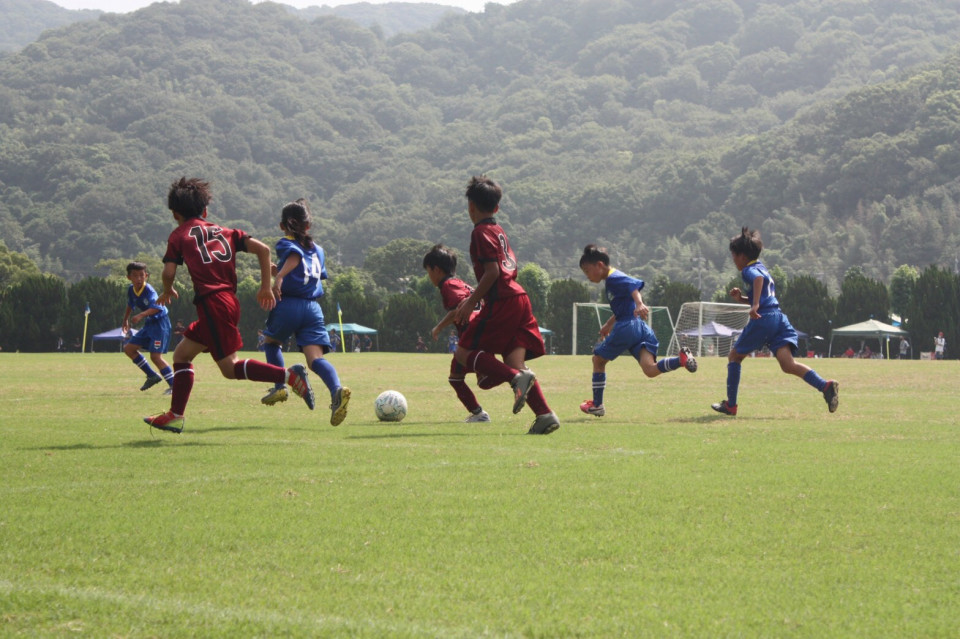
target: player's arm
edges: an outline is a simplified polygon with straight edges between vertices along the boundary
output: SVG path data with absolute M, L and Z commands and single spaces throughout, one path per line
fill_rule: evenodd
M 158 299 L 158 304 L 166 305 L 171 301 L 179 298 L 179 295 L 174 286 L 174 284 L 177 268 L 176 262 L 165 262 L 161 276 L 163 290 Z
M 295 252 L 291 252 L 287 257 L 280 269 L 277 271 L 275 266 L 271 265 L 271 271 L 275 271 L 274 277 L 273 292 L 277 299 L 281 299 L 281 290 L 283 278 L 298 266 L 302 260 L 301 256 Z
M 754 293 L 749 314 L 752 319 L 757 319 L 761 316 L 758 311 L 760 299 L 763 290 L 764 280 L 762 276 L 758 275 L 754 280 L 752 289 Z
M 437 340 L 441 331 L 446 327 L 454 324 L 454 319 L 457 309 L 455 309 L 448 312 L 437 324 L 432 330 L 431 334 L 434 340 Z
M 644 303 L 639 289 L 632 290 L 632 296 L 635 303 L 635 316 L 638 316 L 645 321 L 647 321 L 649 317 L 649 308 Z
M 261 274 L 261 282 L 260 287 L 257 293 L 257 300 L 260 306 L 265 310 L 272 310 L 276 305 L 276 299 L 271 287 L 271 273 L 270 248 L 262 242 L 252 237 L 246 237 L 245 242 L 245 248 L 246 252 L 254 254 L 257 258 L 259 263 Z
M 486 294 L 495 284 L 500 276 L 500 271 L 499 262 L 495 261 L 489 261 L 484 263 L 484 272 L 478 283 L 476 288 L 471 295 L 459 304 L 454 318 L 457 323 L 462 323 L 468 320 L 473 310 Z
M 130 306 L 127 306 L 125 312 L 121 325 L 121 329 L 123 333 L 128 333 L 130 328 L 129 323 L 129 318 L 132 310 Z

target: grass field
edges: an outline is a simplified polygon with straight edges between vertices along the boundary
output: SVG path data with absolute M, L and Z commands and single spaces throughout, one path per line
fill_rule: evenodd
M 326 409 L 309 412 L 297 398 L 270 409 L 258 403 L 267 385 L 224 380 L 207 358 L 197 361 L 197 379 L 182 436 L 150 431 L 140 417 L 168 408 L 160 386 L 140 394 L 141 375 L 121 354 L 0 355 L 0 637 L 956 637 L 960 634 L 960 429 L 957 424 L 958 362 L 815 360 L 821 374 L 841 380 L 840 410 L 831 416 L 819 394 L 766 359 L 745 361 L 738 418 L 715 415 L 708 405 L 724 397 L 725 359 L 702 360 L 698 373 L 676 372 L 650 381 L 626 358 L 609 366 L 605 418 L 580 415 L 577 404 L 590 396 L 589 358 L 546 357 L 532 363 L 563 426 L 550 436 L 526 436 L 532 414 L 512 415 L 506 389 L 477 393 L 495 422 L 470 425 L 447 382 L 447 356 L 339 353 L 331 359 L 354 394 L 346 424 L 332 429 Z M 378 424 L 371 400 L 388 387 L 407 396 L 411 413 L 400 425 Z

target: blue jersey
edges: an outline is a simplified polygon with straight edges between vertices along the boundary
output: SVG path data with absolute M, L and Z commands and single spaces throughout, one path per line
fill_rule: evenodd
M 758 312 L 762 313 L 766 310 L 779 310 L 779 305 L 775 291 L 775 282 L 766 268 L 758 259 L 747 265 L 742 271 L 741 275 L 745 285 L 742 291 L 743 296 L 752 304 L 755 299 L 754 295 L 759 295 Z M 758 277 L 763 278 L 761 288 L 758 292 L 753 289 L 754 280 Z
M 634 290 L 640 291 L 645 285 L 644 281 L 630 276 L 616 269 L 611 269 L 605 281 L 605 295 L 617 322 L 635 319 L 636 305 L 632 295 Z
M 278 259 L 278 266 L 281 268 L 291 254 L 296 254 L 300 256 L 300 263 L 283 278 L 281 286 L 282 297 L 294 297 L 308 299 L 317 299 L 324 294 L 321 280 L 328 278 L 325 269 L 325 259 L 323 249 L 316 244 L 310 249 L 305 249 L 297 242 L 291 238 L 285 237 L 278 241 L 276 248 Z
M 163 322 L 168 317 L 168 311 L 166 307 L 158 304 L 158 295 L 154 288 L 148 283 L 145 283 L 143 287 L 139 292 L 135 291 L 132 284 L 128 286 L 127 294 L 128 300 L 128 306 L 132 311 L 135 314 L 151 309 L 156 309 L 158 312 L 145 318 L 145 327 Z

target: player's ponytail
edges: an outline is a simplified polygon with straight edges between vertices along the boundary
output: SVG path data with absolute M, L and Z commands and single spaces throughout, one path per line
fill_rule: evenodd
M 606 250 L 594 244 L 589 244 L 584 249 L 583 254 L 580 259 L 580 266 L 582 267 L 586 264 L 591 264 L 602 263 L 608 267 L 610 263 L 610 259 Z
M 281 216 L 281 225 L 285 231 L 294 238 L 296 242 L 306 250 L 313 248 L 314 243 L 309 233 L 307 232 L 310 227 L 311 223 L 310 215 L 307 202 L 303 197 L 293 202 L 289 203 L 282 209 Z

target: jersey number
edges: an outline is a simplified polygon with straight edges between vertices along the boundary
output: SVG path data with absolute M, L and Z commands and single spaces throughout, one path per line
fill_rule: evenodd
M 318 281 L 321 280 L 322 274 L 322 265 L 318 255 L 312 255 L 304 264 L 304 284 L 308 284 L 311 280 L 311 278 Z
M 512 271 L 516 270 L 517 264 L 510 254 L 510 250 L 506 236 L 502 234 L 498 234 L 498 240 L 504 255 L 504 258 L 501 262 L 501 270 Z
M 194 226 L 189 231 L 189 235 L 194 238 L 203 263 L 206 264 L 211 263 L 215 259 L 221 262 L 230 262 L 234 254 L 229 244 L 222 235 L 222 228 L 214 226 L 205 227 L 201 226 Z M 208 249 L 208 243 L 215 244 Z

